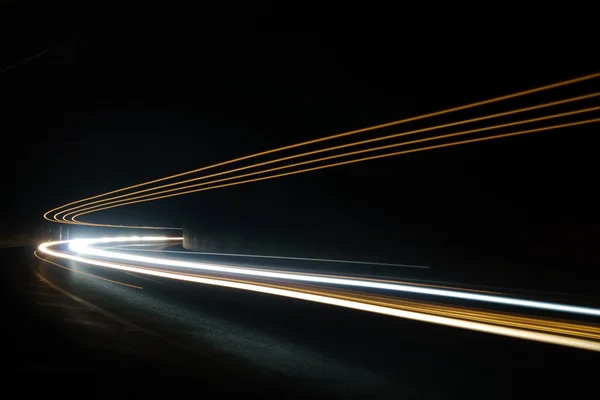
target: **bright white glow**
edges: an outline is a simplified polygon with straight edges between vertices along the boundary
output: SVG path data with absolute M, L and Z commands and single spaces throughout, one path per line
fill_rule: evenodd
M 234 282 L 211 278 L 206 278 L 179 274 L 171 272 L 152 270 L 105 261 L 97 260 L 55 251 L 48 248 L 55 245 L 69 243 L 69 241 L 43 243 L 37 248 L 40 252 L 57 257 L 85 263 L 119 270 L 171 279 L 245 290 L 287 297 L 359 310 L 419 321 L 432 323 L 513 337 L 573 347 L 595 351 L 600 351 L 600 343 L 592 341 L 514 328 L 497 326 L 488 324 L 457 319 L 398 309 L 321 295 L 311 294 L 285 289 L 279 289 L 255 284 Z
M 238 267 L 215 264 L 141 256 L 97 249 L 89 247 L 94 244 L 118 242 L 174 240 L 183 240 L 179 238 L 136 237 L 120 238 L 84 239 L 70 241 L 70 249 L 77 253 L 101 257 L 162 266 L 200 270 L 250 276 L 338 285 L 406 292 L 493 303 L 513 306 L 526 307 L 555 311 L 596 316 L 600 316 L 600 309 L 547 302 L 483 294 L 453 290 L 431 288 L 402 284 L 377 282 L 366 280 L 335 277 L 326 277 L 307 274 L 299 274 L 276 271 L 249 269 Z

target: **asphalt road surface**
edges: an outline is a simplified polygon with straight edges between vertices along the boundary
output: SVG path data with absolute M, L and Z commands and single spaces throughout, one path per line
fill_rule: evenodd
M 63 265 L 83 273 L 77 273 L 33 258 L 33 248 L 22 247 L 0 250 L 4 304 L 3 328 L 5 351 L 5 389 L 16 388 L 24 392 L 61 396 L 162 398 L 166 396 L 250 393 L 276 397 L 306 397 L 427 398 L 541 398 L 545 396 L 577 398 L 594 393 L 600 353 L 441 326 L 258 293 L 125 273 L 63 260 Z

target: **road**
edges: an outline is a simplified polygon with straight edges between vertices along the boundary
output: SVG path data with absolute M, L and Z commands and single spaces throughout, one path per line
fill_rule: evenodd
M 94 348 L 110 349 L 111 358 L 144 359 L 151 354 L 157 371 L 164 377 L 164 369 L 174 372 L 165 384 L 171 391 L 191 380 L 205 386 L 222 390 L 256 390 L 277 395 L 288 393 L 342 395 L 362 395 L 367 397 L 418 398 L 520 398 L 561 393 L 568 396 L 593 388 L 595 367 L 600 359 L 597 352 L 477 332 L 278 296 L 109 269 L 73 261 L 47 258 L 58 265 L 31 259 L 31 253 L 12 254 L 12 264 L 28 264 L 37 278 L 29 288 L 17 291 L 43 315 L 51 314 L 60 338 L 63 331 Z M 148 254 L 147 250 L 165 250 L 165 244 L 124 253 Z M 240 257 L 220 257 L 222 264 L 240 264 Z M 121 372 L 120 379 L 129 373 L 139 377 L 138 366 Z M 143 381 L 147 393 L 158 394 L 149 388 L 158 382 Z M 423 304 L 422 299 L 409 297 L 401 301 Z M 251 262 L 269 267 L 264 261 L 244 261 L 246 268 Z M 435 304 L 437 313 L 444 307 L 458 306 L 447 304 Z M 198 257 L 172 252 L 169 257 Z M 412 273 L 427 278 L 427 269 Z M 176 369 L 172 364 L 193 366 Z

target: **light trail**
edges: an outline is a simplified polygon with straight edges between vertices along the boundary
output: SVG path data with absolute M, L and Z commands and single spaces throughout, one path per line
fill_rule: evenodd
M 450 298 L 538 309 L 559 312 L 563 312 L 600 317 L 600 309 L 547 302 L 476 293 L 456 290 L 441 289 L 403 284 L 380 282 L 354 278 L 323 276 L 285 272 L 273 270 L 262 270 L 243 268 L 218 264 L 177 260 L 128 254 L 92 248 L 91 245 L 119 242 L 119 239 L 106 238 L 104 239 L 81 239 L 69 241 L 69 248 L 76 253 L 111 259 L 168 267 L 182 268 L 256 277 L 277 279 L 365 288 L 411 293 Z M 130 237 L 129 241 L 144 241 L 144 239 Z M 182 240 L 179 238 L 170 238 L 170 240 Z
M 420 282 L 408 279 L 403 281 L 375 278 L 369 278 L 358 276 L 344 276 L 319 273 L 295 272 L 299 275 L 317 276 L 321 277 L 336 278 L 358 278 L 365 281 L 389 283 L 402 283 L 416 286 L 431 287 L 457 290 L 457 286 L 440 285 L 439 282 L 435 282 L 422 280 Z M 462 287 L 459 290 L 474 292 L 494 294 L 502 294 L 501 292 L 488 290 L 481 290 Z M 262 258 L 295 259 L 321 261 L 326 261 L 326 259 L 294 258 L 293 257 L 257 256 L 257 257 Z M 128 251 L 131 249 L 127 249 L 120 246 L 111 246 L 109 247 L 95 247 L 102 250 L 109 249 L 115 249 Z M 173 253 L 172 251 L 154 250 L 138 250 L 139 251 Z M 264 271 L 265 269 L 249 267 L 242 267 L 246 270 L 251 270 Z M 209 254 L 207 253 L 189 252 L 187 251 L 179 253 L 194 254 Z M 353 261 L 332 260 L 338 262 L 346 262 L 353 263 Z M 130 246 L 144 246 L 146 245 L 132 245 Z M 395 265 L 402 266 L 402 264 L 390 264 Z M 224 254 L 222 253 L 212 253 L 215 254 Z M 214 263 L 220 265 L 220 263 Z
M 67 259 L 88 264 L 127 272 L 183 281 L 251 291 L 337 306 L 402 318 L 524 339 L 573 347 L 600 352 L 600 329 L 596 326 L 544 319 L 514 316 L 501 313 L 467 309 L 454 306 L 442 306 L 413 301 L 386 298 L 365 294 L 343 291 L 333 288 L 290 286 L 290 283 L 279 284 L 259 283 L 235 279 L 217 278 L 148 268 L 83 257 L 54 250 L 50 247 L 72 243 L 73 241 L 43 243 L 37 250 L 43 253 L 60 258 Z M 100 239 L 96 243 L 107 243 L 116 239 Z M 140 238 L 121 238 L 131 242 Z M 156 238 L 146 238 L 146 240 L 161 241 Z M 169 240 L 177 240 L 180 238 L 169 238 Z
M 46 212 L 43 216 L 46 220 L 53 222 L 58 222 L 47 215 L 69 206 L 144 186 L 218 167 L 261 156 L 295 148 L 351 135 L 420 120 L 495 103 L 502 101 L 537 93 L 582 82 L 600 77 L 600 73 L 596 73 L 540 87 L 469 104 L 440 111 L 378 125 L 320 138 L 249 155 L 189 171 L 130 186 L 101 194 L 78 200 L 53 209 Z M 113 227 L 132 228 L 130 226 L 99 224 L 95 224 L 83 222 L 73 222 L 79 224 L 83 224 L 91 226 L 106 226 Z M 170 229 L 159 227 L 144 227 L 147 229 Z
M 253 172 L 235 176 L 161 191 L 144 195 L 118 200 L 109 201 L 103 200 L 102 204 L 90 207 L 86 207 L 90 204 L 84 204 L 85 208 L 80 209 L 76 211 L 71 211 L 63 215 L 62 220 L 68 221 L 67 217 L 74 214 L 78 216 L 85 212 L 96 209 L 99 209 L 112 204 L 128 204 L 129 201 L 145 198 L 151 198 L 158 195 L 175 192 L 196 187 L 205 186 L 226 181 L 248 177 L 309 164 L 315 163 L 382 150 L 422 143 L 431 141 L 451 138 L 498 129 L 569 116 L 600 110 L 600 106 L 589 108 L 536 118 L 469 130 L 404 142 L 344 153 L 281 166 L 260 171 Z M 249 168 L 255 166 L 250 166 L 207 176 L 203 178 L 230 173 Z M 363 142 L 369 142 L 382 139 L 381 137 Z M 338 146 L 339 148 L 354 145 L 353 143 L 348 145 Z M 188 181 L 198 180 L 202 178 L 197 178 Z M 397 134 L 400 135 L 406 135 L 407 133 Z M 155 190 L 159 188 L 147 189 L 150 190 Z M 549 130 L 552 127 L 545 127 Z M 392 135 L 388 137 L 398 136 Z
M 80 216 L 117 207 L 151 201 L 198 192 L 243 184 L 287 176 L 329 168 L 361 162 L 423 151 L 443 148 L 471 143 L 474 143 L 539 132 L 600 122 L 600 118 L 596 118 L 586 120 L 544 127 L 501 134 L 479 138 L 464 140 L 453 142 L 388 153 L 328 164 L 269 176 L 250 179 L 242 181 L 217 185 L 205 188 L 195 189 L 148 198 L 121 203 L 93 209 L 88 211 L 76 213 L 71 220 L 77 222 L 82 222 L 75 219 Z M 191 186 L 206 185 L 234 178 L 224 178 L 224 179 L 207 183 L 193 185 Z M 309 160 L 295 165 L 302 165 L 313 162 Z M 283 168 L 279 167 L 266 171 L 258 172 L 262 173 Z M 392 147 L 397 145 L 383 146 L 386 147 Z M 246 176 L 252 175 L 257 173 L 243 175 Z M 329 158 L 333 158 L 337 156 L 330 156 Z
M 293 159 L 356 146 L 437 130 L 501 117 L 540 109 L 598 97 L 600 93 L 590 94 L 542 104 L 490 115 L 414 130 L 374 138 L 302 153 L 224 171 L 212 174 L 158 186 L 108 198 L 85 203 L 74 207 L 63 210 L 53 215 L 54 220 L 68 221 L 67 217 L 78 211 L 87 211 L 91 205 L 101 203 L 105 205 L 117 203 L 113 200 L 129 198 L 121 201 L 132 200 L 131 196 L 158 190 L 210 178 L 281 162 Z M 597 107 L 592 109 L 578 110 L 566 113 L 553 115 L 489 127 L 461 132 L 455 135 L 474 133 L 516 125 L 535 122 L 597 110 Z M 187 186 L 182 188 L 178 188 L 170 191 L 188 188 L 193 186 Z M 348 153 L 345 155 L 359 154 L 360 153 Z M 362 151 L 374 151 L 380 148 Z M 317 162 L 324 159 L 319 159 L 311 162 Z M 443 139 L 443 135 L 436 138 Z M 280 168 L 288 168 L 291 166 L 285 166 Z M 59 214 L 64 214 L 60 219 Z M 425 140 L 434 140 L 435 138 Z

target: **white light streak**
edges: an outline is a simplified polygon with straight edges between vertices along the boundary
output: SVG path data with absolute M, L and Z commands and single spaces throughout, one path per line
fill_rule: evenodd
M 285 289 L 281 289 L 253 284 L 228 281 L 218 279 L 178 274 L 173 272 L 150 270 L 138 267 L 125 265 L 107 261 L 92 259 L 51 250 L 50 247 L 61 244 L 73 243 L 69 241 L 43 243 L 37 248 L 40 252 L 57 257 L 93 265 L 119 270 L 177 280 L 232 288 L 292 298 L 319 303 L 332 305 L 408 319 L 466 329 L 543 342 L 562 345 L 600 352 L 600 343 L 588 340 L 501 326 L 440 316 L 436 316 L 418 312 L 402 310 L 393 308 L 321 295 L 311 294 Z
M 267 270 L 248 269 L 239 267 L 199 262 L 195 262 L 134 255 L 92 248 L 93 244 L 120 242 L 175 240 L 182 240 L 182 238 L 148 237 L 127 237 L 120 238 L 82 239 L 69 241 L 69 246 L 72 251 L 82 254 L 100 257 L 168 267 L 182 268 L 258 277 L 357 287 L 412 293 L 499 304 L 513 306 L 534 308 L 545 310 L 595 316 L 600 316 L 600 309 L 556 303 L 515 298 L 503 296 L 481 294 L 456 290 L 439 289 L 402 284 L 377 282 L 365 280 L 336 277 L 328 277 Z

